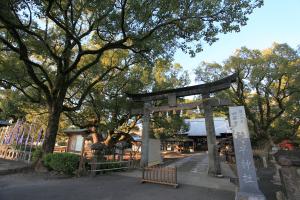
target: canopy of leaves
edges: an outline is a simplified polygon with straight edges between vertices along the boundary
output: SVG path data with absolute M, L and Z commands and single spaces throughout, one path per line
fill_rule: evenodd
M 9 0 L 2 0 L 0 4 L 0 39 L 1 51 L 5 57 L 4 70 L 9 71 L 11 65 L 10 58 L 21 64 L 13 67 L 15 74 L 9 73 L 8 77 L 1 74 L 0 81 L 10 85 L 19 90 L 31 101 L 47 107 L 49 115 L 44 147 L 45 152 L 49 152 L 53 150 L 61 113 L 65 111 L 77 111 L 95 86 L 102 85 L 119 72 L 127 70 L 129 66 L 146 60 L 154 62 L 157 58 L 171 58 L 174 52 L 178 48 L 193 55 L 201 50 L 203 41 L 210 44 L 217 40 L 218 33 L 225 33 L 233 31 L 239 31 L 241 26 L 246 25 L 247 17 L 254 9 L 262 5 L 263 0 L 189 0 L 172 2 L 165 0 L 155 1 L 143 0 L 139 1 L 133 0 Z M 192 42 L 197 42 L 195 46 Z
M 108 130 L 113 130 L 118 129 L 121 131 L 127 132 L 136 127 L 136 123 L 141 118 L 141 114 L 136 116 L 131 115 L 131 108 L 139 108 L 143 106 L 143 104 L 133 103 L 126 97 L 125 92 L 136 93 L 140 93 L 154 90 L 158 88 L 163 89 L 173 88 L 185 86 L 190 82 L 186 71 L 183 71 L 181 66 L 164 60 L 159 60 L 155 63 L 153 68 L 145 67 L 139 64 L 130 67 L 128 71 L 122 71 L 103 85 L 95 87 L 88 96 L 81 109 L 75 112 L 65 112 L 72 123 L 78 126 L 83 126 L 88 123 L 88 119 L 96 119 L 100 124 L 100 132 L 105 132 Z M 169 121 L 164 121 L 170 125 Z M 159 119 L 154 117 L 152 118 L 157 120 Z
M 108 69 L 99 63 L 100 57 L 108 50 L 120 49 L 127 50 L 132 54 L 136 54 L 135 61 L 141 58 L 154 59 L 158 57 L 170 57 L 177 47 L 193 55 L 200 50 L 202 41 L 210 43 L 216 41 L 218 32 L 239 31 L 241 26 L 246 24 L 247 16 L 252 13 L 253 9 L 262 5 L 262 0 L 227 1 L 223 0 L 205 1 L 178 1 L 171 3 L 165 0 L 160 1 L 106 0 L 100 1 L 96 0 L 82 1 L 76 0 L 52 1 L 34 0 L 5 0 L 0 3 L 0 42 L 9 57 L 15 55 L 24 62 L 24 65 L 18 65 L 17 71 L 20 76 L 29 77 L 28 87 L 36 87 L 43 93 L 42 98 L 48 102 L 53 101 L 59 96 L 64 96 L 64 90 L 60 87 L 71 85 L 86 71 L 98 64 L 102 66 L 99 77 L 94 79 L 87 87 L 94 85 L 96 80 L 101 81 L 103 76 L 110 72 L 111 68 L 118 68 L 114 65 Z M 193 41 L 198 41 L 196 48 L 192 50 L 192 45 L 188 45 Z M 22 89 L 22 83 L 17 87 Z M 12 83 L 16 85 L 14 80 Z
M 298 52 L 290 47 L 286 44 L 275 44 L 270 48 L 262 51 L 258 50 L 251 50 L 245 47 L 241 48 L 222 65 L 215 63 L 203 63 L 196 71 L 197 80 L 205 81 L 209 81 L 218 79 L 232 73 L 238 73 L 238 77 L 237 84 L 232 87 L 226 94 L 235 104 L 244 106 L 249 120 L 250 120 L 254 133 L 253 137 L 259 139 L 263 138 L 267 139 L 271 136 L 284 135 L 288 137 L 295 134 L 299 127 L 299 123 L 295 123 L 296 118 L 299 118 L 299 93 L 300 84 L 299 80 L 300 74 L 300 56 Z M 288 127 L 283 133 L 281 125 Z M 279 123 L 284 120 L 286 123 Z
M 157 113 L 152 115 L 151 131 L 154 138 L 162 139 L 178 137 L 180 132 L 184 133 L 184 132 L 188 131 L 189 127 L 184 121 L 184 120 L 180 115 L 180 113 L 170 113 L 170 111 L 167 115 L 167 113 Z

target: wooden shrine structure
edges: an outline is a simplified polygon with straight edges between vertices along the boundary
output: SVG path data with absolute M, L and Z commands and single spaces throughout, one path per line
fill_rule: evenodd
M 212 98 L 210 94 L 218 92 L 230 88 L 231 84 L 236 81 L 237 74 L 233 74 L 222 79 L 209 83 L 192 86 L 166 90 L 148 93 L 138 94 L 126 94 L 134 102 L 143 102 L 143 108 L 137 109 L 132 109 L 132 114 L 143 114 L 142 146 L 142 150 L 141 167 L 148 167 L 149 149 L 149 128 L 150 114 L 154 112 L 163 112 L 200 108 L 204 110 L 205 117 L 205 121 L 207 136 L 208 155 L 209 159 L 209 165 L 208 174 L 214 176 L 221 174 L 220 165 L 217 152 L 216 142 L 216 138 L 214 126 L 213 115 L 213 107 L 222 106 L 226 106 L 230 105 L 230 101 L 226 99 L 222 99 Z M 179 104 L 176 102 L 178 97 L 190 96 L 191 95 L 202 95 L 202 101 L 189 103 Z M 169 100 L 167 105 L 159 106 L 154 106 L 153 102 L 165 99 Z

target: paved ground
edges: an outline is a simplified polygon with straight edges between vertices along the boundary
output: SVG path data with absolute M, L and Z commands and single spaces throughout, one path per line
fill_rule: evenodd
M 264 194 L 266 196 L 267 200 L 272 200 L 276 199 L 276 192 L 278 191 L 282 191 L 283 189 L 281 185 L 275 184 L 274 183 L 272 180 L 273 180 L 273 176 L 275 173 L 275 169 L 271 166 L 267 167 L 269 168 L 262 168 L 258 169 L 257 174 L 257 175 L 259 178 L 258 182 L 261 190 Z
M 211 177 L 207 175 L 208 162 L 207 153 L 197 153 L 185 158 L 180 159 L 173 163 L 168 165 L 168 166 L 172 167 L 176 166 L 178 171 L 177 176 L 178 181 L 179 185 L 183 184 L 188 185 L 206 188 L 215 189 L 225 190 L 227 191 L 234 192 L 236 188 L 234 184 L 230 182 L 229 178 L 226 178 L 227 177 L 236 177 L 232 171 L 229 166 L 222 162 L 221 169 L 222 167 L 222 173 L 226 176 L 222 178 Z M 142 177 L 142 171 L 138 170 L 130 171 L 119 173 L 117 174 L 124 176 L 139 178 Z
M 199 154 L 195 154 L 190 157 L 179 160 L 174 164 L 178 167 L 178 177 L 180 186 L 176 189 L 172 187 L 168 186 L 152 184 L 141 184 L 141 171 L 137 170 L 117 173 L 113 173 L 109 175 L 99 175 L 95 177 L 68 178 L 58 179 L 52 176 L 33 173 L 19 174 L 0 176 L 0 200 L 42 200 L 59 200 L 61 199 L 66 200 L 70 199 L 75 200 L 100 200 L 120 200 L 137 200 L 141 199 L 146 200 L 168 200 L 166 199 L 178 200 L 187 199 L 192 200 L 196 199 L 207 200 L 229 200 L 234 199 L 233 187 L 228 187 L 231 183 L 226 179 L 211 178 L 206 175 L 207 165 L 207 156 L 204 152 Z M 204 185 L 206 187 L 200 187 Z
M 178 182 L 182 184 L 194 185 L 195 186 L 205 187 L 230 191 L 235 191 L 235 185 L 230 182 L 229 178 L 219 178 L 211 177 L 207 175 L 208 165 L 208 157 L 207 153 L 203 152 L 201 153 L 197 153 L 183 159 L 178 160 L 177 162 L 173 163 L 168 166 L 176 166 L 178 171 Z M 223 175 L 230 177 L 234 176 L 233 172 L 230 169 L 224 162 L 221 166 Z
M 168 166 L 176 166 L 178 170 L 178 181 L 180 185 L 178 189 L 168 186 L 149 184 L 140 184 L 141 171 L 137 170 L 110 174 L 111 175 L 99 175 L 93 178 L 90 177 L 57 179 L 57 177 L 32 173 L 5 175 L 1 175 L 7 172 L 11 173 L 18 169 L 25 167 L 24 163 L 11 161 L 6 161 L 0 158 L 0 196 L 0 200 L 30 200 L 40 199 L 47 200 L 59 199 L 86 200 L 101 199 L 105 200 L 122 199 L 128 199 L 132 200 L 139 199 L 147 200 L 148 199 L 162 200 L 170 199 L 177 200 L 186 198 L 190 200 L 197 199 L 205 200 L 208 199 L 216 200 L 220 199 L 225 200 L 234 199 L 234 194 L 235 186 L 229 182 L 229 178 L 215 178 L 207 176 L 207 168 L 208 166 L 206 153 L 198 153 L 176 161 Z M 271 182 L 274 172 L 270 169 L 260 169 L 256 172 L 259 177 L 259 184 L 261 189 L 266 196 L 268 200 L 273 200 L 275 197 L 275 192 L 281 189 L 279 186 L 275 185 Z M 223 163 L 222 166 L 222 173 L 226 176 L 231 177 L 235 176 L 229 166 Z
M 0 199 L 3 200 L 71 200 L 123 200 L 154 200 L 168 200 L 166 199 L 179 200 L 185 199 L 194 200 L 229 200 L 234 199 L 234 192 L 204 188 L 187 185 L 182 185 L 177 189 L 167 186 L 152 184 L 141 184 L 140 179 L 112 174 L 113 175 L 101 175 L 94 177 L 73 178 L 65 179 L 49 179 L 43 178 L 34 174 L 16 174 L 14 175 L 0 176 Z
M 0 175 L 4 175 L 14 173 L 19 172 L 27 168 L 29 168 L 29 165 L 25 162 L 20 161 L 16 161 L 1 159 L 0 157 Z

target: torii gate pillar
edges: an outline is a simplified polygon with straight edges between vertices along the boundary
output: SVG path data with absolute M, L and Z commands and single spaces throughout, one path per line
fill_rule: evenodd
M 156 112 L 187 108 L 193 108 L 198 105 L 189 104 L 181 105 L 176 105 L 176 98 L 179 97 L 202 94 L 204 98 L 203 106 L 205 112 L 207 136 L 208 151 L 209 161 L 209 168 L 208 173 L 213 176 L 220 174 L 220 165 L 216 145 L 216 138 L 215 134 L 212 107 L 216 105 L 221 105 L 221 100 L 215 104 L 209 100 L 209 94 L 221 91 L 230 88 L 232 82 L 236 82 L 237 74 L 233 74 L 222 79 L 209 83 L 198 85 L 160 91 L 148 93 L 140 94 L 131 94 L 127 93 L 127 96 L 135 102 L 144 102 L 143 112 L 137 112 L 143 114 L 143 124 L 142 147 L 142 151 L 141 166 L 143 167 L 148 165 L 149 153 L 149 130 L 150 112 Z M 151 108 L 150 102 L 159 100 L 168 99 L 169 106 L 163 106 Z
M 141 164 L 140 162 L 141 167 L 146 167 L 148 166 L 149 154 L 149 140 L 150 118 L 150 103 L 146 102 L 144 103 L 143 114 L 143 121 L 142 138 L 142 147 Z
M 209 94 L 203 94 L 202 96 L 203 100 L 203 104 L 205 117 L 205 121 L 207 137 L 208 157 L 208 174 L 212 176 L 216 176 L 221 174 L 220 162 L 219 159 L 218 152 L 216 144 L 216 136 L 215 132 L 212 107 L 209 101 Z

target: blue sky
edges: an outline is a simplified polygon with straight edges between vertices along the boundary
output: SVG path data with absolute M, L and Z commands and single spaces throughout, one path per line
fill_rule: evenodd
M 265 0 L 264 6 L 255 10 L 250 16 L 246 26 L 242 27 L 240 32 L 236 33 L 231 33 L 219 35 L 219 40 L 210 46 L 206 43 L 203 47 L 204 50 L 196 55 L 196 57 L 192 58 L 187 54 L 185 54 L 179 50 L 176 53 L 174 59 L 176 63 L 180 63 L 185 69 L 190 71 L 192 84 L 195 84 L 194 80 L 193 71 L 202 61 L 213 62 L 217 62 L 221 63 L 238 49 L 243 46 L 253 49 L 265 49 L 271 47 L 273 42 L 282 43 L 286 43 L 295 49 L 300 43 L 300 0 Z

